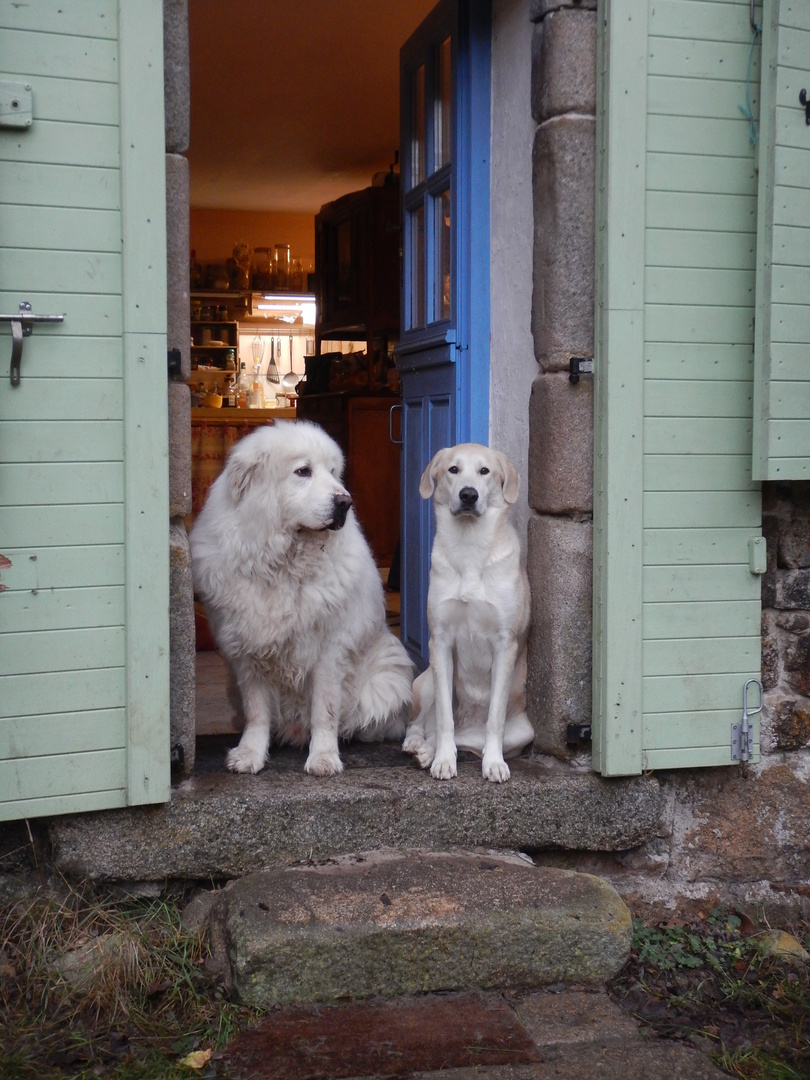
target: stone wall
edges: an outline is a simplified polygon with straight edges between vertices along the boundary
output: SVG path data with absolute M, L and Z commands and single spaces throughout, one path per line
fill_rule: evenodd
M 532 590 L 533 626 L 529 649 L 528 695 L 530 716 L 536 732 L 535 747 L 556 756 L 566 756 L 566 730 L 569 723 L 590 724 L 591 692 L 593 454 L 593 386 L 591 376 L 582 376 L 576 384 L 568 380 L 570 358 L 594 356 L 594 268 L 596 0 L 533 0 L 530 13 L 534 24 L 531 105 L 536 128 L 533 155 L 534 224 L 533 333 L 539 372 L 533 385 L 530 403 L 529 491 L 528 568 Z
M 767 751 L 797 751 L 810 745 L 810 483 L 802 481 L 791 483 L 767 483 L 763 485 L 763 529 L 768 548 L 768 568 L 763 580 L 763 664 L 762 679 L 765 692 L 765 705 L 762 718 L 762 742 Z
M 190 133 L 190 84 L 187 0 L 164 0 L 164 86 L 166 169 L 168 294 L 167 301 L 168 350 L 179 349 L 180 365 L 170 376 L 168 391 L 170 487 L 169 528 L 170 560 L 170 720 L 173 757 L 178 763 L 176 774 L 188 774 L 193 770 L 195 750 L 195 633 L 190 551 L 183 518 L 191 511 L 191 438 L 190 393 L 185 381 L 190 373 L 189 238 L 189 168 L 186 156 Z

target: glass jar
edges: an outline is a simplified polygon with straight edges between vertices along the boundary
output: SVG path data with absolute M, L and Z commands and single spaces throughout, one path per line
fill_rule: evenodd
M 277 244 L 274 246 L 273 259 L 273 270 L 274 288 L 280 290 L 288 290 L 290 286 L 290 269 L 291 265 L 290 250 L 290 244 Z

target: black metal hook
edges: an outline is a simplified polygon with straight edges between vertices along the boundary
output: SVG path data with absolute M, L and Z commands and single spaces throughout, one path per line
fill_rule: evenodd
M 806 89 L 803 88 L 799 94 L 799 99 L 800 103 L 805 109 L 806 125 L 810 125 L 810 101 L 808 97 Z

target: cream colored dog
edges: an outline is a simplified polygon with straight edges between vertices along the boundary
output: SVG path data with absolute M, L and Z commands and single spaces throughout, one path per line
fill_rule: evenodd
M 509 507 L 518 498 L 519 478 L 515 465 L 503 454 L 473 442 L 440 450 L 422 474 L 419 491 L 423 499 L 433 497 L 437 529 L 432 550 L 427 609 L 430 638 L 430 667 L 414 681 L 414 701 L 403 747 L 439 780 L 457 775 L 457 747 L 481 754 L 483 777 L 501 783 L 511 776 L 503 755 L 514 756 L 533 740 L 534 733 L 525 711 L 526 641 L 530 616 L 530 598 L 527 574 L 521 564 L 519 537 L 508 519 Z
M 205 604 L 217 644 L 236 676 L 246 721 L 240 744 L 227 755 L 228 769 L 254 774 L 265 766 L 270 741 L 310 746 L 304 770 L 323 777 L 341 772 L 338 737 L 401 738 L 411 697 L 412 665 L 400 641 L 387 629 L 382 585 L 369 548 L 354 517 L 351 498 L 341 482 L 343 459 L 339 446 L 316 424 L 280 422 L 248 435 L 234 447 L 191 532 L 194 585 Z

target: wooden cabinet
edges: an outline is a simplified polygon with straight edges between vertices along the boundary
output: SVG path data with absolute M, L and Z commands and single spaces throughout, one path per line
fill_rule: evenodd
M 356 340 L 365 342 L 368 355 L 373 356 L 376 341 L 387 349 L 388 340 L 396 339 L 399 331 L 400 253 L 400 194 L 398 185 L 372 187 L 346 195 L 322 207 L 315 220 L 317 303 L 316 340 L 320 352 L 320 342 L 331 340 Z
M 400 446 L 390 440 L 391 409 L 400 401 L 396 396 L 353 396 L 346 392 L 301 396 L 298 402 L 298 418 L 314 421 L 322 426 L 342 448 L 346 459 L 345 483 L 353 498 L 356 515 L 371 548 L 378 566 L 390 566 L 399 540 L 400 504 Z

